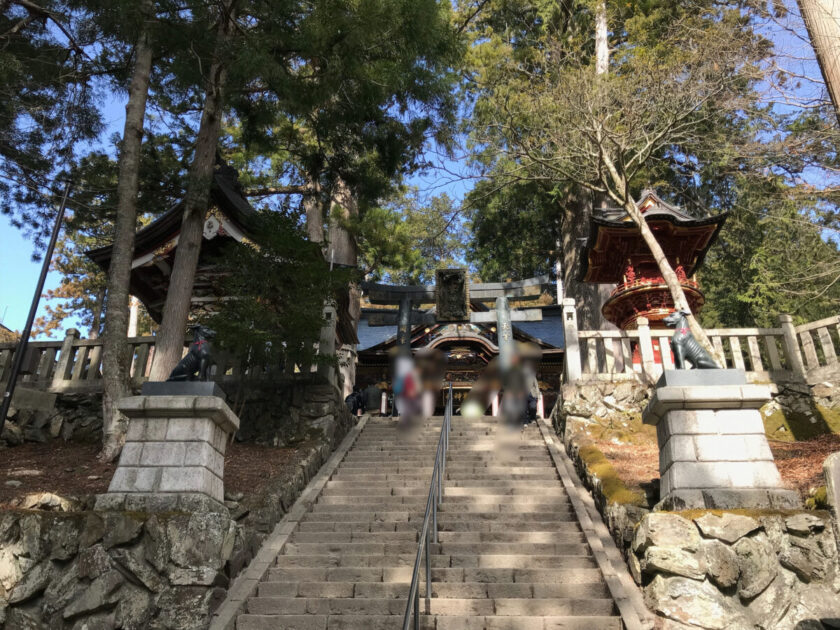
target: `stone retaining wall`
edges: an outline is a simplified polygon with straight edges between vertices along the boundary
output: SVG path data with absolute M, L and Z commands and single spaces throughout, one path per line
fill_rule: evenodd
M 818 630 L 840 626 L 840 572 L 833 518 L 829 512 L 754 512 L 749 514 L 702 510 L 682 513 L 654 512 L 636 503 L 614 501 L 615 488 L 605 488 L 605 480 L 592 469 L 584 455 L 588 439 L 613 435 L 615 440 L 638 429 L 640 413 L 650 397 L 649 387 L 637 382 L 601 382 L 566 386 L 551 415 L 555 428 L 619 549 L 624 554 L 634 578 L 644 592 L 647 606 L 659 616 L 658 629 L 681 630 L 696 628 L 738 630 Z M 784 387 L 774 389 L 775 399 L 768 405 L 770 413 L 800 414 L 809 419 L 804 409 L 840 409 L 840 387 L 823 382 L 806 392 Z M 659 488 L 653 483 L 646 494 L 648 507 L 658 500 Z
M 645 514 L 635 532 L 629 563 L 631 573 L 644 592 L 646 605 L 664 620 L 662 628 L 677 630 L 692 628 L 739 630 L 806 630 L 837 627 L 840 622 L 840 570 L 837 560 L 837 548 L 827 512 L 752 515 L 699 511 L 679 514 L 662 512 Z
M 196 630 L 206 628 L 232 579 L 248 565 L 273 527 L 279 522 L 355 422 L 344 405 L 337 390 L 327 391 L 315 387 L 298 395 L 302 406 L 310 404 L 312 414 L 298 419 L 308 437 L 318 442 L 304 457 L 293 476 L 273 479 L 257 494 L 245 496 L 227 494 L 224 512 L 206 513 L 166 512 L 51 511 L 12 509 L 0 511 L 0 626 L 7 630 L 108 630 L 116 628 L 131 630 Z M 54 510 L 71 510 L 80 507 L 76 502 L 41 503 Z

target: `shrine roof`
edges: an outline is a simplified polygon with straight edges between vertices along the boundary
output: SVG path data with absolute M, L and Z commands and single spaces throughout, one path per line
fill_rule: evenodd
M 514 336 L 522 340 L 533 342 L 548 350 L 555 349 L 561 349 L 565 348 L 562 320 L 562 307 L 558 305 L 540 306 L 543 313 L 543 321 L 522 321 L 513 323 Z M 369 326 L 368 321 L 368 315 L 376 313 L 382 313 L 384 309 L 368 308 L 363 308 L 358 324 L 357 333 L 359 339 L 358 352 L 384 352 L 396 343 L 397 326 Z M 412 328 L 412 338 L 419 334 L 426 325 L 419 325 Z M 478 310 L 477 305 L 473 303 L 473 310 Z M 442 326 L 447 324 L 436 324 L 433 326 Z M 485 306 L 482 310 L 487 310 Z
M 725 221 L 728 213 L 699 217 L 691 215 L 679 207 L 665 202 L 653 190 L 644 190 L 636 205 L 643 214 L 672 265 L 681 264 L 687 275 L 692 275 L 699 268 Z M 588 238 L 584 249 L 585 253 L 578 277 L 584 282 L 603 283 L 621 282 L 628 258 L 637 263 L 652 262 L 653 258 L 636 225 L 624 209 L 616 208 L 606 208 L 592 213 Z
M 210 206 L 215 206 L 248 235 L 252 232 L 257 213 L 241 193 L 236 170 L 224 163 L 218 161 L 215 167 L 210 195 L 211 195 Z M 177 235 L 180 231 L 184 201 L 180 201 L 135 234 L 134 258 L 153 251 L 164 245 Z M 112 244 L 85 252 L 87 257 L 107 271 L 112 253 Z

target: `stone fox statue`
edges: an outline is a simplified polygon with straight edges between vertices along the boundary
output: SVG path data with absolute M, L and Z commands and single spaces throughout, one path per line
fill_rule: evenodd
M 169 375 L 168 381 L 187 381 L 194 380 L 207 381 L 209 368 L 212 363 L 211 354 L 211 341 L 215 336 L 215 331 L 202 325 L 194 325 L 189 328 L 193 330 L 194 338 L 189 347 L 187 355 L 182 358 Z
M 680 369 L 686 369 L 685 361 L 691 363 L 695 369 L 715 369 L 719 367 L 715 361 L 697 341 L 690 331 L 686 317 L 689 313 L 683 310 L 672 312 L 663 320 L 667 326 L 676 328 L 670 344 L 674 354 L 675 368 Z

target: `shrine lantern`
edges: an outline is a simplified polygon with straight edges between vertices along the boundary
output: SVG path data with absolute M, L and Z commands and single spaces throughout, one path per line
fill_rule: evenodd
M 635 329 L 640 316 L 647 318 L 652 328 L 665 328 L 661 320 L 675 309 L 673 299 L 654 259 L 636 225 L 623 209 L 606 209 L 592 215 L 580 277 L 585 282 L 617 285 L 601 310 L 605 318 L 623 330 Z M 692 312 L 697 314 L 702 308 L 706 299 L 693 277 L 726 219 L 726 213 L 699 218 L 689 215 L 678 207 L 665 202 L 651 190 L 644 190 L 636 205 L 645 218 L 680 281 Z

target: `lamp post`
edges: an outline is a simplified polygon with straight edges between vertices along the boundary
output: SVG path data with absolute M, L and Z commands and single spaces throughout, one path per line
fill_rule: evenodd
M 12 399 L 17 380 L 27 349 L 30 335 L 43 289 L 62 222 L 67 200 L 72 184 L 67 181 L 55 222 L 49 244 L 45 253 L 41 271 L 23 332 L 18 347 L 15 352 L 13 364 L 6 388 L 3 394 L 2 405 L 0 409 L 0 435 L 1 435 Z

